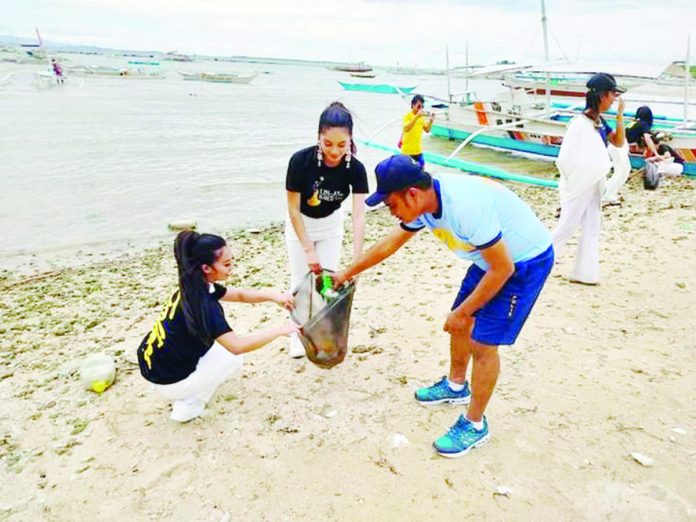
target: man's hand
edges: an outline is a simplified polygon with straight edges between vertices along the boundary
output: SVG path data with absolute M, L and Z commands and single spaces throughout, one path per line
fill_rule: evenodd
M 349 279 L 346 275 L 346 271 L 339 271 L 334 273 L 330 274 L 333 284 L 333 289 L 336 290 L 341 286 Z
M 458 308 L 449 313 L 443 328 L 444 330 L 452 335 L 464 335 L 469 334 L 473 326 L 474 321 L 474 317 L 467 314 Z

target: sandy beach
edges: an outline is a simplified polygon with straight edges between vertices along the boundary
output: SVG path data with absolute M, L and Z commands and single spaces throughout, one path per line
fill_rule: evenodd
M 413 389 L 436 381 L 449 369 L 448 337 L 441 328 L 467 266 L 424 232 L 395 256 L 361 276 L 354 303 L 348 357 L 331 371 L 288 358 L 284 339 L 246 356 L 243 373 L 222 387 L 202 417 L 182 426 L 169 421 L 169 403 L 153 394 L 138 372 L 134 351 L 176 284 L 174 262 L 169 247 L 25 280 L 5 274 L 0 282 L 0 519 L 5 520 L 319 520 L 424 520 L 442 517 L 487 520 L 696 520 L 696 337 L 696 192 L 692 178 L 670 180 L 656 192 L 645 192 L 634 174 L 623 206 L 605 209 L 602 237 L 602 280 L 596 288 L 572 284 L 566 279 L 575 243 L 562 256 L 516 346 L 502 349 L 502 374 L 488 411 L 492 442 L 456 461 L 438 457 L 430 445 L 464 410 L 449 406 L 427 409 L 414 402 Z M 238 263 L 231 283 L 247 287 L 286 286 L 289 279 L 281 227 L 238 232 L 228 236 Z M 116 383 L 100 396 L 82 389 L 77 370 L 84 356 L 100 350 L 114 356 L 118 370 Z M 224 305 L 230 325 L 241 334 L 285 320 L 283 311 L 273 305 Z M 552 229 L 557 202 L 556 191 L 511 184 Z M 368 214 L 366 241 L 368 246 L 395 224 L 384 208 Z M 630 456 L 636 451 L 653 459 L 646 467 Z

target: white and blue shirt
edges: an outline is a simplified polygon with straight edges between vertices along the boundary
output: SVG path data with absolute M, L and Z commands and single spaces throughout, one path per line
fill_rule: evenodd
M 501 184 L 488 179 L 472 176 L 440 175 L 432 180 L 439 204 L 439 210 L 435 213 L 426 213 L 409 223 L 401 223 L 403 229 L 414 232 L 426 228 L 430 229 L 436 237 L 458 256 L 471 261 L 484 270 L 488 270 L 488 265 L 479 252 L 503 239 L 512 258 L 515 263 L 531 259 L 545 252 L 551 245 L 551 237 L 549 232 L 526 203 L 510 190 Z

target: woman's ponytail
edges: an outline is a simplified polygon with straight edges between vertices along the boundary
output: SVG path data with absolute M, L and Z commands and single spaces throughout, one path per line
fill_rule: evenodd
M 179 278 L 179 287 L 183 311 L 189 333 L 207 344 L 213 341 L 210 329 L 208 310 L 205 299 L 208 292 L 208 284 L 202 269 L 203 265 L 213 265 L 218 255 L 218 251 L 227 244 L 221 236 L 209 234 L 199 234 L 193 231 L 182 231 L 177 235 L 174 245 L 174 253 L 177 263 Z

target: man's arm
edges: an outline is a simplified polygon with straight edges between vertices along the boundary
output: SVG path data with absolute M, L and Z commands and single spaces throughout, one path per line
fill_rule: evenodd
M 416 122 L 419 118 L 423 117 L 423 115 L 422 111 L 419 111 L 415 116 L 411 118 L 409 122 L 404 124 L 403 127 L 403 131 L 406 132 L 410 131 L 414 126 Z
M 408 231 L 397 225 L 389 234 L 374 245 L 344 270 L 333 275 L 334 287 L 338 287 L 346 281 L 359 274 L 365 270 L 379 263 L 393 254 L 410 239 L 415 235 L 416 231 Z

